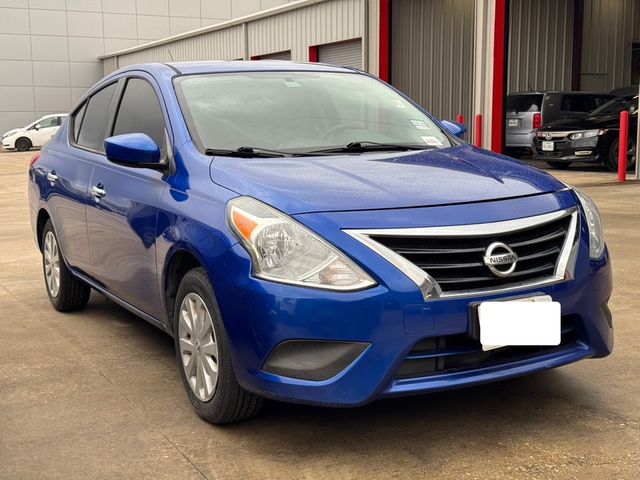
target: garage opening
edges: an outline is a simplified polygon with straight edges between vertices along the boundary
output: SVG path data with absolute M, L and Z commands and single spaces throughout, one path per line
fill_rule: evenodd
M 473 96 L 474 24 L 475 0 L 392 0 L 391 7 L 390 83 L 395 86 L 434 114 L 437 118 L 445 120 L 455 120 L 458 114 L 463 114 L 469 128 L 473 114 Z M 472 138 L 468 133 L 466 138 Z
M 291 61 L 291 50 L 286 50 L 288 51 L 283 51 L 279 52 L 266 54 L 257 56 L 254 56 L 250 59 L 255 60 L 280 60 Z
M 318 61 L 322 63 L 332 64 L 357 68 L 362 69 L 362 61 L 363 57 L 362 48 L 362 39 L 356 39 L 347 41 L 317 46 Z

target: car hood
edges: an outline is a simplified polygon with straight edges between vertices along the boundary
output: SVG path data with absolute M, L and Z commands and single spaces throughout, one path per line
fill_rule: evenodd
M 215 156 L 210 165 L 210 173 L 213 181 L 240 194 L 254 197 L 290 214 L 330 211 L 364 210 L 418 207 L 488 201 L 552 192 L 565 187 L 549 174 L 527 166 L 515 160 L 466 145 L 430 151 L 315 157 L 244 159 Z
M 588 117 L 577 119 L 568 119 L 558 120 L 551 122 L 539 129 L 539 131 L 551 131 L 574 130 L 585 130 L 601 128 L 607 128 L 615 126 L 619 123 L 619 116 L 600 116 L 596 117 Z
M 15 128 L 17 129 L 13 129 L 6 132 L 2 135 L 2 138 L 7 137 L 16 133 L 20 132 L 25 131 L 25 128 Z

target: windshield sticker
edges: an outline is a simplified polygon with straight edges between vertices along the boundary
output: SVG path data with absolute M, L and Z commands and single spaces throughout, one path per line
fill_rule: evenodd
M 423 130 L 429 130 L 429 126 L 422 120 L 410 120 L 410 121 L 416 129 Z
M 432 146 L 441 146 L 443 145 L 441 141 L 436 137 L 432 136 L 422 136 L 421 138 L 427 145 Z
M 300 88 L 301 86 L 297 81 L 289 79 L 285 79 L 284 81 L 285 85 L 286 86 L 290 88 Z

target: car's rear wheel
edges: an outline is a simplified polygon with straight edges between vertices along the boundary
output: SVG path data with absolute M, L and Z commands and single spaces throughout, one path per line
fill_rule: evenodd
M 262 399 L 243 389 L 238 383 L 233 369 L 229 343 L 210 282 L 204 269 L 198 267 L 188 272 L 181 281 L 176 298 L 174 317 L 174 335 L 176 356 L 182 380 L 188 396 L 197 413 L 203 418 L 213 424 L 226 424 L 250 418 L 258 413 L 262 405 Z
M 609 151 L 609 155 L 605 162 L 605 166 L 611 171 L 618 171 L 619 140 L 617 138 L 612 144 Z M 635 141 L 631 138 L 629 138 L 627 148 L 627 171 L 635 169 Z
M 27 151 L 32 147 L 32 143 L 31 142 L 28 138 L 24 137 L 19 137 L 15 142 L 15 148 L 19 151 Z
M 568 169 L 571 164 L 571 162 L 564 162 L 550 161 L 545 162 L 551 167 L 555 169 L 561 170 L 565 170 Z
M 51 220 L 48 220 L 44 227 L 42 237 L 42 253 L 44 277 L 48 296 L 55 309 L 59 311 L 74 311 L 79 310 L 85 307 L 89 299 L 91 290 L 89 286 L 73 276 L 67 267 L 60 249 L 57 238 Z

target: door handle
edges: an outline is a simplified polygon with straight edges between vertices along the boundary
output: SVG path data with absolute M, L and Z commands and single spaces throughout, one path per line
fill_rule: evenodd
M 57 174 L 56 176 L 55 170 L 50 172 L 46 175 L 48 181 L 52 184 L 51 185 L 55 184 L 59 178 Z
M 104 189 L 102 184 L 100 184 L 92 186 L 91 191 L 92 196 L 96 199 L 100 199 L 106 195 L 106 191 Z

